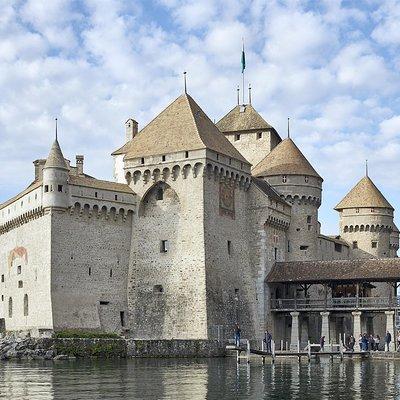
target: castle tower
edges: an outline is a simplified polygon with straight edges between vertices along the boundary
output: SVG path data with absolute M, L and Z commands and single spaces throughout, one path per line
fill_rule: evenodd
M 317 237 L 319 233 L 318 210 L 321 203 L 322 187 L 323 180 L 294 143 L 292 139 L 286 138 L 280 143 L 257 165 L 252 169 L 252 175 L 266 180 L 288 203 L 292 204 L 292 209 L 291 220 L 288 232 L 287 257 L 288 261 L 297 260 L 311 260 L 316 259 L 318 255 L 317 242 Z
M 267 154 L 281 142 L 281 138 L 275 129 L 267 122 L 266 122 L 250 103 L 246 105 L 238 105 L 234 108 L 219 121 L 216 124 L 219 129 L 227 138 L 253 166 L 257 165 L 263 158 Z
M 177 98 L 137 134 L 127 145 L 112 154 L 123 159 L 124 178 L 136 194 L 139 202 L 138 214 L 133 233 L 128 293 L 129 313 L 132 336 L 150 339 L 195 339 L 216 338 L 221 333 L 220 326 L 233 326 L 239 320 L 247 337 L 254 337 L 253 321 L 256 311 L 253 278 L 250 272 L 249 246 L 242 236 L 248 225 L 247 194 L 251 181 L 250 164 L 218 129 L 191 96 L 186 93 Z
M 396 252 L 398 247 L 398 236 L 397 229 L 394 223 L 393 218 L 394 209 L 375 185 L 371 179 L 366 174 L 340 202 L 335 208 L 340 214 L 340 236 L 344 239 L 349 242 L 353 249 L 354 258 L 367 258 L 372 256 L 380 258 L 391 257 L 391 243 Z
M 52 146 L 43 169 L 43 208 L 65 209 L 69 206 L 68 182 L 69 170 L 62 153 L 58 140 L 56 139 Z

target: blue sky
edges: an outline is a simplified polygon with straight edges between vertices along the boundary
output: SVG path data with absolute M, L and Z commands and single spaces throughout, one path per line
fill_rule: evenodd
M 33 160 L 46 157 L 54 135 L 54 118 L 58 116 L 60 141 L 66 157 L 74 160 L 75 154 L 85 154 L 86 171 L 99 178 L 112 179 L 111 152 L 122 144 L 124 136 L 123 121 L 132 116 L 143 126 L 182 92 L 182 71 L 187 71 L 189 91 L 212 119 L 219 119 L 235 105 L 237 84 L 241 82 L 240 66 L 241 38 L 246 42 L 246 83 L 251 82 L 253 89 L 253 105 L 284 137 L 286 130 L 286 118 L 290 115 L 292 137 L 324 179 L 323 204 L 319 212 L 323 233 L 337 233 L 338 219 L 332 208 L 363 175 L 365 159 L 369 160 L 370 176 L 396 209 L 400 209 L 400 73 L 400 1 L 383 0 L 347 1 L 332 0 L 318 1 L 160 0 L 156 1 L 56 0 L 3 1 L 0 7 L 0 202 L 19 192 L 33 180 Z

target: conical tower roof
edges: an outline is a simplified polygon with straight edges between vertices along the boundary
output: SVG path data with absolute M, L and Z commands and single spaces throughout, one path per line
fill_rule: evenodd
M 257 130 L 274 129 L 269 123 L 265 121 L 262 117 L 254 108 L 251 104 L 246 105 L 238 105 L 235 107 L 219 121 L 216 124 L 220 131 L 225 133 L 229 132 L 242 131 Z
M 314 176 L 322 179 L 305 157 L 295 143 L 290 138 L 286 138 L 281 142 L 258 164 L 253 168 L 252 173 L 255 176 L 291 175 L 303 175 Z
M 57 138 L 53 143 L 45 164 L 43 168 L 59 168 L 68 170 L 68 168 L 63 155 L 59 144 Z
M 350 208 L 387 208 L 394 209 L 368 176 L 364 176 L 350 191 L 339 203 L 334 209 L 339 211 L 343 209 Z
M 244 162 L 250 164 L 219 130 L 213 122 L 208 117 L 192 97 L 186 94 L 180 96 L 156 117 L 135 136 L 124 149 L 126 152 L 125 159 L 129 159 L 147 156 L 194 150 L 209 149 Z

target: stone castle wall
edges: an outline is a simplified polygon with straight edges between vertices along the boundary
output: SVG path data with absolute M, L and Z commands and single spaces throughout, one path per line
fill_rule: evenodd
M 30 220 L 0 235 L 0 295 L 1 311 L 0 318 L 5 318 L 5 330 L 20 330 L 31 331 L 32 334 L 37 335 L 39 330 L 51 330 L 53 326 L 51 296 L 51 215 L 38 211 Z
M 58 330 L 67 328 L 84 329 L 96 329 L 108 332 L 120 332 L 128 327 L 127 298 L 127 281 L 132 229 L 132 211 L 126 215 L 89 208 L 82 206 L 76 205 L 73 209 L 63 212 L 52 212 L 51 259 L 52 269 L 51 280 L 52 289 L 51 293 L 54 318 L 54 329 Z

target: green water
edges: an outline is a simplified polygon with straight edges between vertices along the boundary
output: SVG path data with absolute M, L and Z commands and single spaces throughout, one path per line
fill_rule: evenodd
M 269 363 L 264 366 L 259 362 L 237 365 L 233 359 L 203 359 L 199 360 L 187 359 L 146 359 L 110 361 L 11 362 L 0 363 L 0 399 L 22 399 L 35 400 L 60 399 L 65 400 L 76 399 L 191 399 L 309 399 L 378 399 L 383 400 L 400 399 L 400 363 L 385 361 L 370 361 L 346 360 L 342 363 L 335 361 L 323 360 L 319 363 L 314 362 L 298 364 L 295 360 L 278 360 L 274 366 Z

